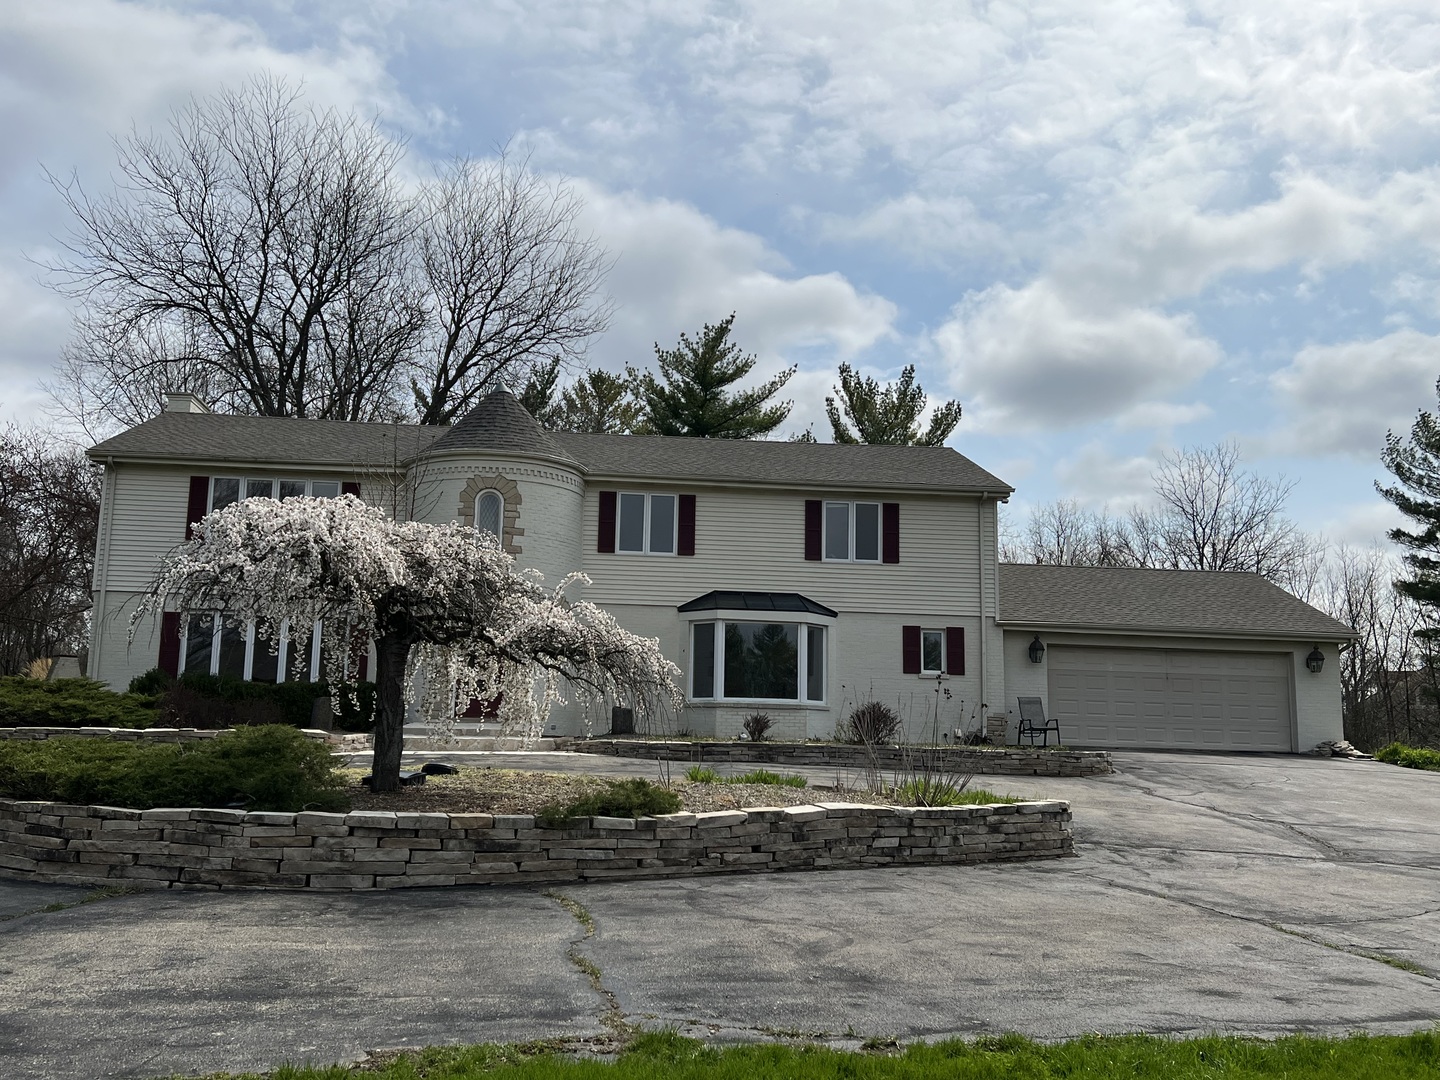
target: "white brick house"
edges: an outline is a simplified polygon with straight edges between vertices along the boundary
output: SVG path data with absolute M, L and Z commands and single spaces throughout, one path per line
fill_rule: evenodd
M 97 445 L 88 453 L 106 468 L 97 557 L 91 672 L 116 688 L 149 668 L 205 670 L 258 679 L 314 679 L 325 633 L 295 633 L 275 657 L 244 630 L 183 628 L 176 615 L 126 641 L 125 623 L 159 556 L 184 539 L 189 523 L 237 497 L 354 493 L 399 515 L 491 530 L 518 559 L 554 582 L 579 569 L 593 581 L 585 593 L 633 631 L 656 638 L 685 674 L 685 727 L 699 734 L 733 737 L 747 712 L 766 711 L 775 737 L 829 737 L 850 706 L 874 698 L 900 708 L 910 739 L 982 724 L 985 714 L 1015 713 L 1018 694 L 1040 695 L 1069 744 L 1299 750 L 1341 733 L 1337 651 L 1351 631 L 1254 575 L 1009 566 L 997 563 L 997 507 L 1014 489 L 952 449 L 568 434 L 542 431 L 511 395 L 498 391 L 451 428 L 212 415 L 187 395 L 173 395 L 164 414 Z M 578 728 L 579 717 L 561 711 L 553 718 L 557 734 Z M 1304 662 L 1317 648 L 1326 661 L 1316 674 Z M 1027 652 L 1037 636 L 1048 651 L 1034 663 Z

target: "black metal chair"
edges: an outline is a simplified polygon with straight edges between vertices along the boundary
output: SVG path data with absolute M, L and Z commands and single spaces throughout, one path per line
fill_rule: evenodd
M 1057 745 L 1061 745 L 1062 741 L 1058 719 L 1054 718 L 1046 719 L 1042 699 L 1038 697 L 1017 697 L 1020 715 L 1017 743 L 1022 739 L 1028 739 L 1031 745 L 1038 739 L 1042 739 L 1042 745 L 1048 746 L 1048 734 L 1053 731 L 1056 735 Z

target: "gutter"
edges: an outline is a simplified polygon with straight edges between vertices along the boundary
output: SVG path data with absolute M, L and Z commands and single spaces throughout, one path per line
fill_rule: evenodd
M 1296 640 L 1347 641 L 1359 639 L 1361 634 L 1344 628 L 1312 629 L 1250 629 L 1238 627 L 1190 627 L 1101 624 L 1085 624 L 1030 620 L 1010 621 L 997 619 L 997 625 L 1005 630 L 1046 633 L 1086 633 L 1127 636 L 1212 637 L 1220 636 L 1292 641 Z

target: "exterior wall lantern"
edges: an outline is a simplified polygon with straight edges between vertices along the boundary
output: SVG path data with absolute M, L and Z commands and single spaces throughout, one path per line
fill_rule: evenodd
M 1037 633 L 1034 639 L 1028 648 L 1028 656 L 1032 663 L 1038 664 L 1043 661 L 1045 650 L 1045 646 L 1041 641 Z
M 1319 674 L 1322 671 L 1324 663 L 1324 656 L 1317 644 L 1308 655 L 1305 660 L 1306 666 L 1311 673 Z

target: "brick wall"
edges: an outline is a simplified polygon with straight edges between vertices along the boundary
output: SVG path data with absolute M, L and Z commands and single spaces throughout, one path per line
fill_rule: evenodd
M 524 884 L 619 878 L 661 878 L 711 873 L 969 863 L 1062 856 L 1072 851 L 1069 803 L 1053 801 L 955 808 L 899 808 L 834 803 L 631 819 L 589 818 L 563 829 L 538 828 L 532 816 L 372 812 L 291 814 L 197 809 L 138 810 L 0 800 L 0 873 L 10 878 L 95 885 L 129 884 L 155 888 L 301 888 L 349 890 L 466 884 Z
M 566 748 L 579 752 L 648 759 L 708 763 L 768 763 L 785 766 L 865 767 L 865 747 L 831 743 L 734 742 L 705 742 L 615 739 L 578 740 Z M 922 750 L 878 746 L 874 752 L 880 769 L 890 770 L 904 768 L 906 754 L 937 753 L 945 766 L 957 772 L 991 775 L 1078 777 L 1108 774 L 1113 771 L 1109 752 L 1032 749 L 1024 747 L 946 747 Z

